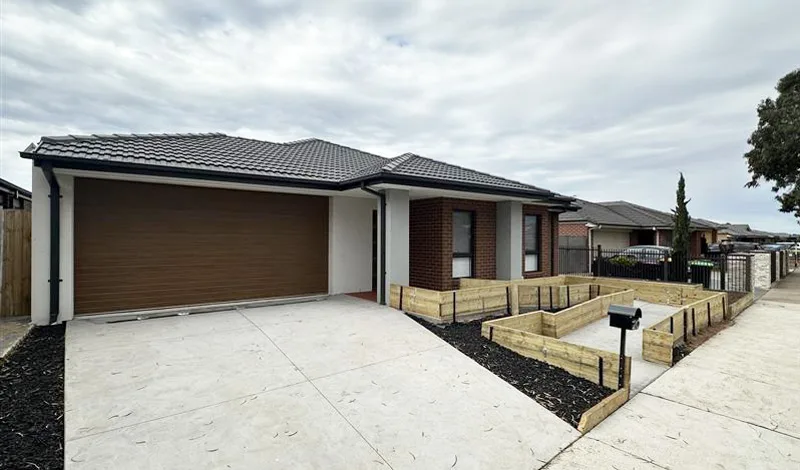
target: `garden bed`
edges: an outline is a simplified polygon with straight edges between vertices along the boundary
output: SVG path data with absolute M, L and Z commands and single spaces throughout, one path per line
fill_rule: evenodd
M 63 468 L 64 410 L 64 325 L 34 328 L 0 366 L 0 444 L 0 468 L 18 469 L 54 469 Z
M 587 380 L 572 375 L 564 370 L 539 361 L 522 356 L 481 336 L 481 321 L 454 324 L 445 326 L 437 326 L 411 316 L 419 323 L 472 359 L 525 394 L 577 429 L 583 413 L 611 395 L 614 391 Z

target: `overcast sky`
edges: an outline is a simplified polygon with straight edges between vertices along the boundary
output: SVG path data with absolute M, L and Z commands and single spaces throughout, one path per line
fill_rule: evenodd
M 679 170 L 686 174 L 691 215 L 778 231 L 800 231 L 793 216 L 779 213 L 769 188 L 744 189 L 748 177 L 743 157 L 747 138 L 757 124 L 756 106 L 762 98 L 773 95 L 778 78 L 800 65 L 800 1 L 538 2 L 530 0 L 482 1 L 206 0 L 184 1 L 2 0 L 2 113 L 0 177 L 30 189 L 30 164 L 16 153 L 44 135 L 145 132 L 220 132 L 275 141 L 317 137 L 391 157 L 407 151 L 493 173 L 593 201 L 622 199 L 663 210 L 673 207 Z

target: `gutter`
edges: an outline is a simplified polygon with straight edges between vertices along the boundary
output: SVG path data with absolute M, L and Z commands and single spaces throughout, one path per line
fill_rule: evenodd
M 61 196 L 58 181 L 53 171 L 53 166 L 49 163 L 43 163 L 42 168 L 44 175 L 50 186 L 50 269 L 49 290 L 50 320 L 51 324 L 57 323 L 59 311 L 60 269 L 60 202 Z
M 378 284 L 380 295 L 378 300 L 381 305 L 386 305 L 386 282 L 385 284 L 386 273 L 386 197 L 385 193 L 377 191 L 369 187 L 363 182 L 360 189 L 378 198 L 380 206 L 380 248 L 379 253 L 380 259 L 380 263 L 378 275 Z
M 376 177 L 369 177 L 361 181 L 355 180 L 341 183 L 337 189 L 341 191 L 366 186 L 380 184 L 394 184 L 406 186 L 449 190 L 499 196 L 506 196 L 527 199 L 542 198 L 534 203 L 540 204 L 544 202 L 551 203 L 558 206 L 565 211 L 577 211 L 578 207 L 571 205 L 572 198 L 561 196 L 546 190 L 532 191 L 519 190 L 511 188 L 502 188 L 470 183 L 450 182 L 434 179 L 392 174 L 383 174 Z

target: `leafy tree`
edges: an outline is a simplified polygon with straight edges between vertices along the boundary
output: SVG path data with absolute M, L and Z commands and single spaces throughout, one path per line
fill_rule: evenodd
M 780 211 L 792 213 L 800 219 L 800 69 L 796 69 L 780 79 L 777 86 L 778 96 L 775 100 L 767 98 L 760 103 L 757 109 L 759 120 L 758 126 L 747 141 L 753 148 L 744 155 L 752 178 L 747 187 L 758 187 L 761 178 L 772 184 L 772 191 L 777 194 L 776 198 L 781 204 Z
M 673 251 L 675 255 L 682 255 L 686 258 L 689 254 L 690 248 L 690 218 L 687 207 L 690 200 L 686 200 L 685 185 L 685 179 L 681 172 L 676 193 L 676 207 L 673 211 Z

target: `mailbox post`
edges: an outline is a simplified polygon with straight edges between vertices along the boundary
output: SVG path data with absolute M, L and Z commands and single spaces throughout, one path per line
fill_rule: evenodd
M 609 305 L 608 314 L 610 321 L 610 326 L 619 328 L 621 333 L 619 366 L 618 387 L 620 390 L 624 385 L 625 361 L 626 330 L 634 330 L 638 329 L 642 314 L 641 309 L 633 307 L 614 305 Z

